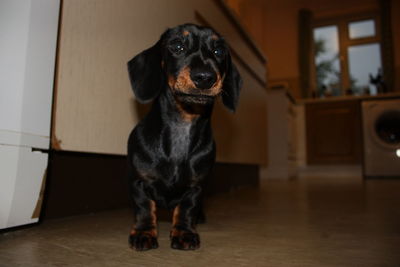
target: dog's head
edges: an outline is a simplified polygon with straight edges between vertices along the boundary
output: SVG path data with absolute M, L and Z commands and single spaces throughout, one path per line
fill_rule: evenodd
M 161 90 L 171 90 L 176 98 L 187 104 L 211 104 L 216 96 L 221 95 L 224 105 L 233 112 L 236 108 L 242 81 L 240 76 L 230 57 L 229 47 L 221 36 L 212 29 L 191 24 L 184 24 L 166 31 L 155 45 L 139 54 L 128 62 L 129 74 L 133 90 L 139 102 L 146 103 L 157 97 Z

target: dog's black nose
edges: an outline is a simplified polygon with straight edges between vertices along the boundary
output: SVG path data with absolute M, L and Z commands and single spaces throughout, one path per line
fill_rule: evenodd
M 192 71 L 190 75 L 191 78 L 196 87 L 202 89 L 207 89 L 211 88 L 216 81 L 216 74 L 212 71 Z

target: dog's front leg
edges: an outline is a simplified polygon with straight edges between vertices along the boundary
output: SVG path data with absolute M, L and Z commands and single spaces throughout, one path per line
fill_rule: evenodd
M 171 242 L 171 247 L 175 249 L 188 250 L 194 250 L 200 248 L 200 240 L 195 228 L 199 211 L 201 198 L 201 187 L 194 187 L 188 192 L 187 192 L 178 205 L 175 207 L 173 215 L 173 227 L 170 234 Z
M 138 251 L 141 251 L 158 248 L 157 233 L 156 203 L 148 197 L 143 188 L 143 184 L 138 180 L 133 187 L 132 193 L 135 217 L 135 224 L 132 229 L 130 233 L 129 240 L 130 245 Z

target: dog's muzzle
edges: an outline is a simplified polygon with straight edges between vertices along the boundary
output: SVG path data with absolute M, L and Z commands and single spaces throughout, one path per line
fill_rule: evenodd
M 215 83 L 217 79 L 217 76 L 215 72 L 213 71 L 208 71 L 200 70 L 198 71 L 191 71 L 190 76 L 191 79 L 197 88 L 202 89 L 210 89 Z

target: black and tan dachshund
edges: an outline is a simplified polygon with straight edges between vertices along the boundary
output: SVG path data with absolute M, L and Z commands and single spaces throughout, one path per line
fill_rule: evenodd
M 204 179 L 210 172 L 214 163 L 216 151 L 210 121 L 215 98 L 221 96 L 223 104 L 231 111 L 235 111 L 242 82 L 241 78 L 231 59 L 229 49 L 223 38 L 212 29 L 191 24 L 184 24 L 166 31 L 155 45 L 139 54 L 127 63 L 131 84 L 137 100 L 143 104 L 155 100 L 148 114 L 139 122 L 130 135 L 128 143 L 128 164 L 130 195 L 134 206 L 135 222 L 129 237 L 130 245 L 138 251 L 158 248 L 156 210 L 156 206 L 173 210 L 172 229 L 170 233 L 171 247 L 175 249 L 192 250 L 199 248 L 200 240 L 196 230 L 196 225 L 201 209 L 202 186 Z

